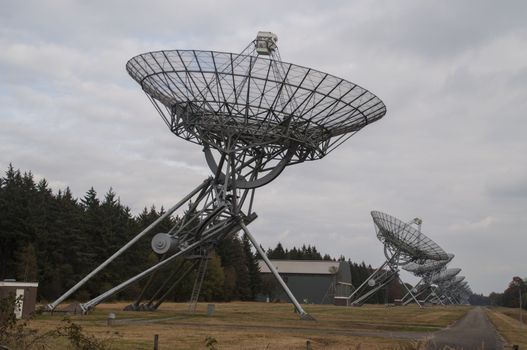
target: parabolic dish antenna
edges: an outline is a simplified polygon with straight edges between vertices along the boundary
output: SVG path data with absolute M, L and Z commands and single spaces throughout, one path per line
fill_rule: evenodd
M 454 254 L 449 253 L 448 256 L 449 258 L 445 260 L 427 260 L 421 264 L 413 262 L 408 263 L 402 266 L 403 269 L 414 274 L 419 277 L 422 277 L 440 270 L 450 262 L 454 258 Z
M 361 305 L 379 290 L 398 277 L 399 266 L 411 263 L 417 263 L 421 264 L 433 261 L 440 261 L 445 264 L 449 262 L 450 256 L 440 247 L 436 243 L 420 232 L 420 227 L 422 223 L 422 219 L 416 218 L 407 223 L 387 214 L 377 211 L 372 211 L 371 214 L 375 225 L 377 238 L 383 243 L 386 261 L 365 280 L 347 299 L 347 305 Z M 407 288 L 405 283 L 401 283 L 417 304 L 420 305 L 410 289 Z M 372 286 L 371 282 L 372 280 L 376 282 Z
M 194 269 L 195 281 L 190 298 L 189 311 L 195 310 L 207 268 L 210 252 L 225 237 L 243 231 L 267 265 L 294 305 L 302 319 L 310 319 L 273 266 L 247 227 L 257 216 L 253 209 L 255 189 L 272 181 L 289 165 L 322 158 L 364 127 L 382 118 L 386 112 L 385 104 L 372 93 L 354 83 L 317 70 L 281 61 L 277 46 L 277 36 L 269 32 L 260 32 L 241 54 L 206 50 L 166 50 L 144 53 L 130 59 L 126 66 L 128 73 L 142 88 L 172 133 L 185 140 L 202 146 L 206 160 L 212 175 L 147 228 L 136 236 L 48 307 L 52 310 L 96 274 L 144 236 L 149 235 L 152 249 L 160 258 L 160 262 L 137 275 L 128 279 L 80 306 L 86 311 L 132 284 L 149 277 L 136 301 L 126 308 L 130 310 L 155 310 L 171 293 L 183 277 Z M 157 225 L 187 207 L 170 230 L 151 237 Z M 173 273 L 160 285 L 153 276 L 161 269 L 170 269 Z
M 439 284 L 439 286 L 434 294 L 434 296 L 431 300 L 431 302 L 444 304 L 447 303 L 454 304 L 467 303 L 470 295 L 467 289 L 468 284 L 465 280 L 465 276 L 457 276 L 453 273 L 459 273 L 458 269 L 453 269 L 454 271 L 450 272 L 448 278 L 444 278 Z
M 442 261 L 450 259 L 448 254 L 438 245 L 410 224 L 384 213 L 372 210 L 371 214 L 375 223 L 378 239 L 384 244 L 385 250 L 385 255 L 390 258 L 398 254 L 398 261 L 403 263 L 412 262 L 424 263 L 429 260 Z
M 446 269 L 446 265 L 454 258 L 454 254 L 448 253 L 449 259 L 445 260 L 427 260 L 421 264 L 413 262 L 408 263 L 402 266 L 403 269 L 414 274 L 416 276 L 421 278 L 412 291 L 416 299 L 431 292 L 433 288 L 432 285 L 431 280 L 433 276 L 438 274 L 442 270 Z M 411 293 L 406 293 L 401 299 L 401 303 L 404 305 L 411 303 L 413 299 Z
M 432 277 L 431 282 L 435 284 L 440 284 L 440 283 L 451 279 L 462 271 L 461 270 L 460 268 L 449 268 L 445 270 Z
M 213 172 L 217 171 L 219 159 L 213 160 L 211 148 L 222 154 L 231 154 L 237 165 L 236 184 L 239 188 L 258 187 L 268 182 L 287 165 L 322 158 L 363 127 L 383 117 L 387 111 L 384 103 L 369 91 L 351 82 L 317 70 L 281 61 L 276 48 L 269 51 L 269 55 L 256 54 L 253 45 L 249 46 L 243 53 L 234 53 L 199 50 L 169 50 L 145 53 L 132 58 L 127 64 L 127 71 L 141 86 L 153 103 L 167 125 L 174 134 L 186 140 L 204 146 L 208 164 Z
M 459 285 L 463 280 L 464 282 L 465 276 L 455 276 L 454 278 L 446 282 L 449 282 L 450 286 Z

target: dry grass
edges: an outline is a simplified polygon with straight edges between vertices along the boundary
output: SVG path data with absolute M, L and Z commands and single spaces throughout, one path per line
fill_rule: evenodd
M 114 349 L 152 349 L 154 334 L 159 334 L 161 349 L 205 349 L 205 338 L 211 337 L 217 340 L 217 349 L 306 349 L 306 340 L 310 340 L 313 349 L 417 349 L 417 342 L 413 339 L 421 339 L 426 337 L 428 331 L 434 331 L 453 323 L 468 311 L 469 307 L 428 307 L 423 309 L 413 306 L 387 308 L 383 306 L 365 306 L 358 308 L 312 305 L 306 306 L 306 310 L 315 317 L 317 321 L 300 321 L 290 304 L 272 304 L 247 302 L 215 303 L 216 310 L 212 317 L 206 316 L 206 304 L 199 304 L 197 313 L 191 316 L 186 313 L 186 304 L 166 303 L 157 312 L 129 312 L 121 311 L 125 303 L 103 304 L 87 316 L 73 316 L 72 320 L 80 325 L 88 332 L 98 337 L 114 338 Z M 42 330 L 52 329 L 61 323 L 62 315 L 41 315 L 32 322 L 32 327 Z M 106 318 L 109 312 L 114 312 L 117 316 L 117 324 L 111 327 L 106 326 Z
M 510 308 L 499 307 L 487 308 L 487 313 L 491 321 L 500 333 L 507 341 L 511 345 L 519 345 L 519 349 L 527 349 L 527 325 L 525 324 L 521 325 L 517 319 L 519 310 L 515 310 Z M 527 316 L 524 312 L 524 318 Z

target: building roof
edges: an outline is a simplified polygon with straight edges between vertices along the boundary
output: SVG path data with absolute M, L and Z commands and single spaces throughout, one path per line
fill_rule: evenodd
M 314 274 L 326 274 L 330 275 L 334 274 L 338 271 L 339 265 L 339 261 L 307 260 L 271 260 L 271 262 L 276 269 L 280 273 Z M 271 272 L 268 267 L 263 260 L 258 260 L 260 272 L 265 273 L 269 273 Z
M 27 282 L 7 281 L 0 281 L 0 287 L 38 287 L 38 282 Z

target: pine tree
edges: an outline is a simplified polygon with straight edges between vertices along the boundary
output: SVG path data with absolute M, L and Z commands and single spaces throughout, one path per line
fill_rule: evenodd
M 100 201 L 97 197 L 97 193 L 92 186 L 81 201 L 81 205 L 84 211 L 82 216 L 83 246 L 83 251 L 86 252 L 86 257 L 91 258 L 85 269 L 86 274 L 108 258 L 108 242 L 104 233 L 105 229 L 101 212 L 101 205 Z M 84 288 L 91 298 L 103 292 L 109 286 L 107 281 L 110 281 L 111 275 L 106 267 L 87 282 Z
M 216 247 L 216 251 L 221 258 L 222 265 L 225 271 L 225 275 L 229 282 L 234 278 L 236 282 L 233 291 L 228 291 L 229 283 L 226 283 L 225 297 L 228 299 L 249 300 L 251 299 L 251 294 L 250 279 L 248 267 L 245 263 L 246 259 L 242 243 L 236 234 L 234 234 L 223 238 Z M 235 273 L 233 274 L 231 267 L 233 268 Z
M 283 247 L 281 243 L 279 241 L 277 245 L 273 250 L 271 250 L 268 254 L 268 258 L 271 259 L 286 259 L 286 255 Z
M 37 280 L 37 276 L 38 272 L 37 267 L 37 258 L 34 246 L 33 244 L 29 243 L 16 254 L 17 266 L 17 279 L 23 281 L 30 281 L 32 282 Z
M 221 261 L 220 257 L 213 252 L 207 266 L 207 270 L 200 293 L 201 298 L 207 301 L 218 300 L 222 300 L 224 296 L 222 292 L 223 290 L 224 278 L 224 274 L 223 270 L 221 266 Z
M 249 274 L 249 285 L 251 292 L 251 300 L 255 300 L 258 293 L 260 292 L 262 283 L 261 278 L 259 266 L 258 262 L 257 257 L 253 252 L 251 248 L 251 243 L 248 237 L 244 233 L 243 240 L 243 248 L 245 256 L 245 265 L 247 266 Z
M 32 239 L 26 220 L 29 214 L 28 209 L 28 195 L 22 177 L 19 170 L 14 170 L 12 164 L 10 164 L 0 187 L 0 279 L 9 278 L 15 278 L 16 266 L 14 254 Z

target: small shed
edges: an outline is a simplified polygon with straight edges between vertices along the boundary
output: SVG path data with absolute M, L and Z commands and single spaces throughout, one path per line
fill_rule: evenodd
M 333 304 L 335 296 L 341 293 L 347 293 L 348 291 L 340 291 L 342 283 L 351 285 L 351 277 L 349 264 L 344 261 L 304 260 L 270 260 L 292 292 L 300 302 L 320 304 Z M 264 299 L 277 300 L 287 302 L 289 299 L 277 283 L 273 289 L 267 291 L 266 295 L 260 295 L 257 299 Z M 259 265 L 260 271 L 263 277 L 274 281 L 271 272 L 263 260 L 259 260 Z
M 18 302 L 14 306 L 14 312 L 17 319 L 23 318 L 25 319 L 30 317 L 34 313 L 36 304 L 38 282 L 19 282 L 11 280 L 0 281 L 0 298 L 12 298 Z

